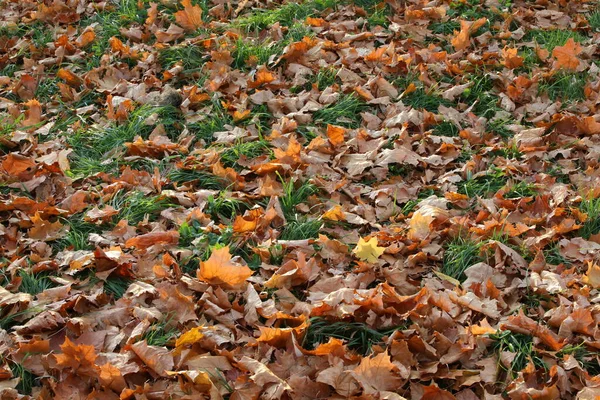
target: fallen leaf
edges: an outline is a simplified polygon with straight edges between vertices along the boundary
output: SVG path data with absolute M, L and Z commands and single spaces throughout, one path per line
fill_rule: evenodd
M 181 4 L 185 9 L 178 11 L 174 14 L 176 22 L 179 25 L 189 32 L 192 32 L 203 26 L 202 15 L 202 8 L 199 6 L 194 6 L 191 4 L 191 0 L 182 0 Z
M 360 260 L 365 261 L 371 263 L 375 263 L 384 252 L 386 247 L 378 247 L 378 241 L 376 237 L 373 237 L 367 241 L 364 238 L 360 238 L 353 252 Z
M 213 285 L 223 285 L 227 287 L 235 287 L 244 283 L 254 272 L 249 268 L 232 262 L 228 246 L 214 249 L 211 255 L 207 261 L 201 261 L 197 274 L 198 279 Z

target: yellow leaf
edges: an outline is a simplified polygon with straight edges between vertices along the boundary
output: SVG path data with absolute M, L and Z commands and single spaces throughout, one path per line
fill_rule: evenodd
M 180 351 L 182 347 L 187 345 L 191 345 L 197 342 L 205 335 L 200 331 L 204 328 L 201 326 L 190 329 L 177 339 L 175 344 L 176 348 Z
M 336 221 L 345 221 L 346 219 L 345 215 L 340 205 L 337 205 L 332 208 L 323 214 L 322 218 L 327 220 Z
M 238 265 L 231 262 L 231 256 L 228 246 L 213 251 L 209 259 L 205 262 L 201 262 L 197 274 L 198 279 L 204 282 L 215 285 L 222 285 L 232 287 L 237 286 L 245 282 L 247 278 L 253 274 L 252 270 L 246 266 Z
M 583 279 L 583 282 L 595 288 L 600 288 L 600 265 L 596 264 L 589 260 L 588 265 L 588 269 L 586 274 Z
M 358 243 L 353 252 L 360 260 L 372 263 L 376 262 L 378 258 L 382 255 L 385 250 L 385 247 L 379 247 L 378 242 L 376 237 L 372 237 L 369 241 L 365 241 L 364 238 L 360 238 Z
M 409 223 L 410 228 L 408 234 L 408 238 L 414 241 L 425 239 L 430 233 L 430 226 L 433 221 L 439 218 L 441 219 L 445 219 L 449 218 L 449 212 L 436 206 L 429 205 L 425 205 L 414 213 Z

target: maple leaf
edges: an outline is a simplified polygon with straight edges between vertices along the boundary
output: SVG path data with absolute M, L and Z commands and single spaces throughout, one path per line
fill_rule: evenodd
M 371 263 L 375 263 L 378 259 L 385 251 L 385 247 L 378 247 L 378 241 L 376 237 L 372 237 L 368 242 L 364 238 L 360 238 L 353 252 L 360 260 L 365 261 Z
M 78 374 L 89 376 L 97 376 L 98 370 L 95 361 L 97 357 L 94 346 L 88 345 L 77 345 L 71 341 L 67 336 L 64 342 L 60 347 L 63 353 L 54 355 L 58 368 L 63 369 L 69 368 Z
M 195 31 L 203 25 L 202 16 L 202 8 L 199 6 L 194 6 L 191 4 L 191 0 L 182 0 L 181 4 L 185 9 L 178 11 L 174 14 L 175 16 L 176 23 L 188 31 L 191 32 Z
M 393 372 L 399 369 L 391 361 L 390 357 L 386 352 L 382 352 L 375 356 L 362 358 L 360 365 L 354 369 L 354 375 L 364 388 L 366 394 L 375 394 L 381 391 L 392 390 L 402 385 L 403 380 Z
M 518 48 L 511 48 L 505 47 L 502 51 L 503 62 L 505 66 L 510 69 L 518 68 L 518 67 L 522 66 L 524 61 L 523 57 L 518 56 Z
M 453 47 L 457 50 L 463 50 L 470 45 L 470 40 L 471 34 L 475 32 L 482 26 L 487 22 L 487 18 L 483 17 L 475 21 L 470 21 L 460 20 L 460 31 L 458 32 L 455 31 L 455 36 L 451 39 L 451 43 Z
M 552 55 L 556 60 L 554 64 L 554 69 L 565 69 L 575 71 L 580 64 L 580 60 L 577 56 L 581 53 L 582 49 L 581 45 L 575 42 L 573 38 L 569 38 L 564 46 L 558 46 L 553 49 Z
M 199 280 L 215 285 L 223 285 L 227 287 L 233 287 L 238 286 L 245 282 L 254 272 L 246 266 L 235 264 L 231 261 L 231 255 L 229 251 L 229 247 L 226 246 L 218 249 L 214 249 L 210 257 L 206 262 L 202 261 L 197 272 L 197 276 Z

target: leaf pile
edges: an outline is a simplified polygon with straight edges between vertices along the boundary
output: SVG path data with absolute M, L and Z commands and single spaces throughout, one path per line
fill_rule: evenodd
M 54 1 L 10 0 L 0 3 L 0 384 L 2 398 L 79 399 L 309 399 L 324 398 L 405 399 L 590 399 L 600 396 L 600 11 L 594 1 L 365 0 L 243 1 L 190 0 Z

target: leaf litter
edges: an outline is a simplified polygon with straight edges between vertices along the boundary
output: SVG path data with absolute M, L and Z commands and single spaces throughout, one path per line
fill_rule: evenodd
M 0 309 L 0 390 L 3 398 L 161 399 L 170 398 L 251 399 L 380 398 L 385 399 L 590 399 L 600 396 L 600 178 L 598 163 L 600 151 L 600 10 L 592 1 L 537 1 L 306 0 L 301 2 L 135 0 L 56 2 L 6 1 L 0 4 Z

